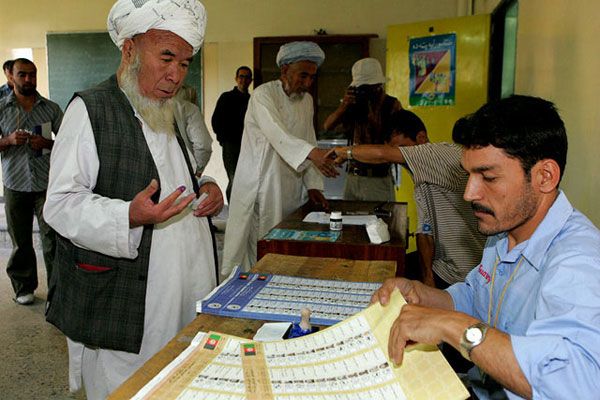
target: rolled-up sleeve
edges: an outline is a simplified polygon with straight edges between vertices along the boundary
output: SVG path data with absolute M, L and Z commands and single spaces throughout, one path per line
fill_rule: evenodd
M 534 398 L 558 398 L 586 399 L 597 398 L 600 394 L 600 289 L 600 276 L 598 272 L 600 261 L 585 257 L 570 257 L 565 253 L 562 259 L 555 263 L 561 267 L 555 267 L 542 287 L 541 296 L 536 313 L 536 317 L 527 330 L 526 335 L 511 335 L 512 347 L 521 369 L 532 386 Z
M 456 311 L 462 312 L 474 316 L 473 303 L 474 305 L 472 286 L 473 282 L 471 282 L 472 278 L 473 271 L 466 276 L 465 282 L 456 283 L 445 289 L 449 293 L 453 300 L 455 312 Z

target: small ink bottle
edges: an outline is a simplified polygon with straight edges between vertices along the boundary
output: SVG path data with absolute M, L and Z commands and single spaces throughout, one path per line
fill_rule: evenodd
M 342 229 L 342 213 L 339 211 L 332 211 L 330 215 L 330 230 L 335 231 L 341 231 Z
M 303 308 L 301 311 L 301 319 L 299 323 L 294 323 L 291 328 L 290 332 L 288 336 L 289 339 L 294 338 L 300 337 L 311 333 L 317 330 L 315 327 L 314 330 L 311 324 L 310 325 L 310 320 L 311 310 L 307 308 Z

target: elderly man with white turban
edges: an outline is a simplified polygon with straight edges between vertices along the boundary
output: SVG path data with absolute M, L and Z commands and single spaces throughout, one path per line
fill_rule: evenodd
M 206 217 L 219 211 L 223 204 L 222 194 L 214 182 L 194 180 L 195 161 L 175 127 L 173 97 L 182 84 L 193 56 L 202 44 L 206 19 L 204 8 L 197 0 L 118 0 L 109 13 L 108 26 L 112 39 L 121 50 L 121 63 L 116 75 L 91 89 L 76 93 L 67 110 L 52 153 L 48 195 L 43 214 L 59 235 L 55 260 L 57 270 L 49 289 L 47 319 L 68 337 L 70 382 L 72 390 L 80 389 L 82 381 L 89 399 L 101 399 L 106 397 L 195 317 L 195 302 L 210 292 L 216 284 L 216 271 L 211 233 Z M 190 205 L 199 192 L 208 192 L 208 196 L 194 211 Z
M 280 79 L 266 83 L 255 89 L 250 99 L 245 119 L 241 150 L 233 184 L 229 214 L 225 237 L 222 274 L 228 274 L 235 265 L 240 265 L 247 271 L 257 260 L 257 240 L 263 236 L 287 215 L 306 202 L 308 198 L 314 203 L 327 207 L 327 202 L 322 194 L 323 180 L 319 171 L 327 176 L 336 176 L 337 172 L 330 159 L 325 158 L 326 150 L 318 149 L 313 124 L 313 101 L 309 91 L 319 67 L 324 61 L 324 54 L 318 45 L 312 42 L 293 42 L 281 46 L 276 60 L 281 72 Z

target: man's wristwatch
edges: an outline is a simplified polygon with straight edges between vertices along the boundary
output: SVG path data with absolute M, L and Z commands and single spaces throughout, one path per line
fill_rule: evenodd
M 485 339 L 487 331 L 489 328 L 489 326 L 482 322 L 478 322 L 466 328 L 462 335 L 460 342 L 460 347 L 459 349 L 462 356 L 471 362 L 470 356 L 472 349 L 481 344 Z
M 346 151 L 347 159 L 347 160 L 351 160 L 353 159 L 352 154 L 352 147 L 350 147 L 352 146 L 348 147 Z

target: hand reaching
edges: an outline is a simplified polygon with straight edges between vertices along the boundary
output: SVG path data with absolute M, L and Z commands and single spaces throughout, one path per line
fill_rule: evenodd
M 345 146 L 343 147 L 335 147 L 328 151 L 326 155 L 327 158 L 335 160 L 333 161 L 336 165 L 340 165 L 347 161 L 347 150 L 351 147 Z
M 321 172 L 324 176 L 329 177 L 336 177 L 339 173 L 336 168 L 334 164 L 333 159 L 327 157 L 330 152 L 325 149 L 313 148 L 309 154 L 308 157 L 313 163 Z
M 386 280 L 383 284 L 373 295 L 371 299 L 371 303 L 380 302 L 383 306 L 388 305 L 391 294 L 396 288 L 399 289 L 406 301 L 410 304 L 421 304 L 420 292 L 418 286 L 422 284 L 419 282 L 402 278 L 392 278 Z

